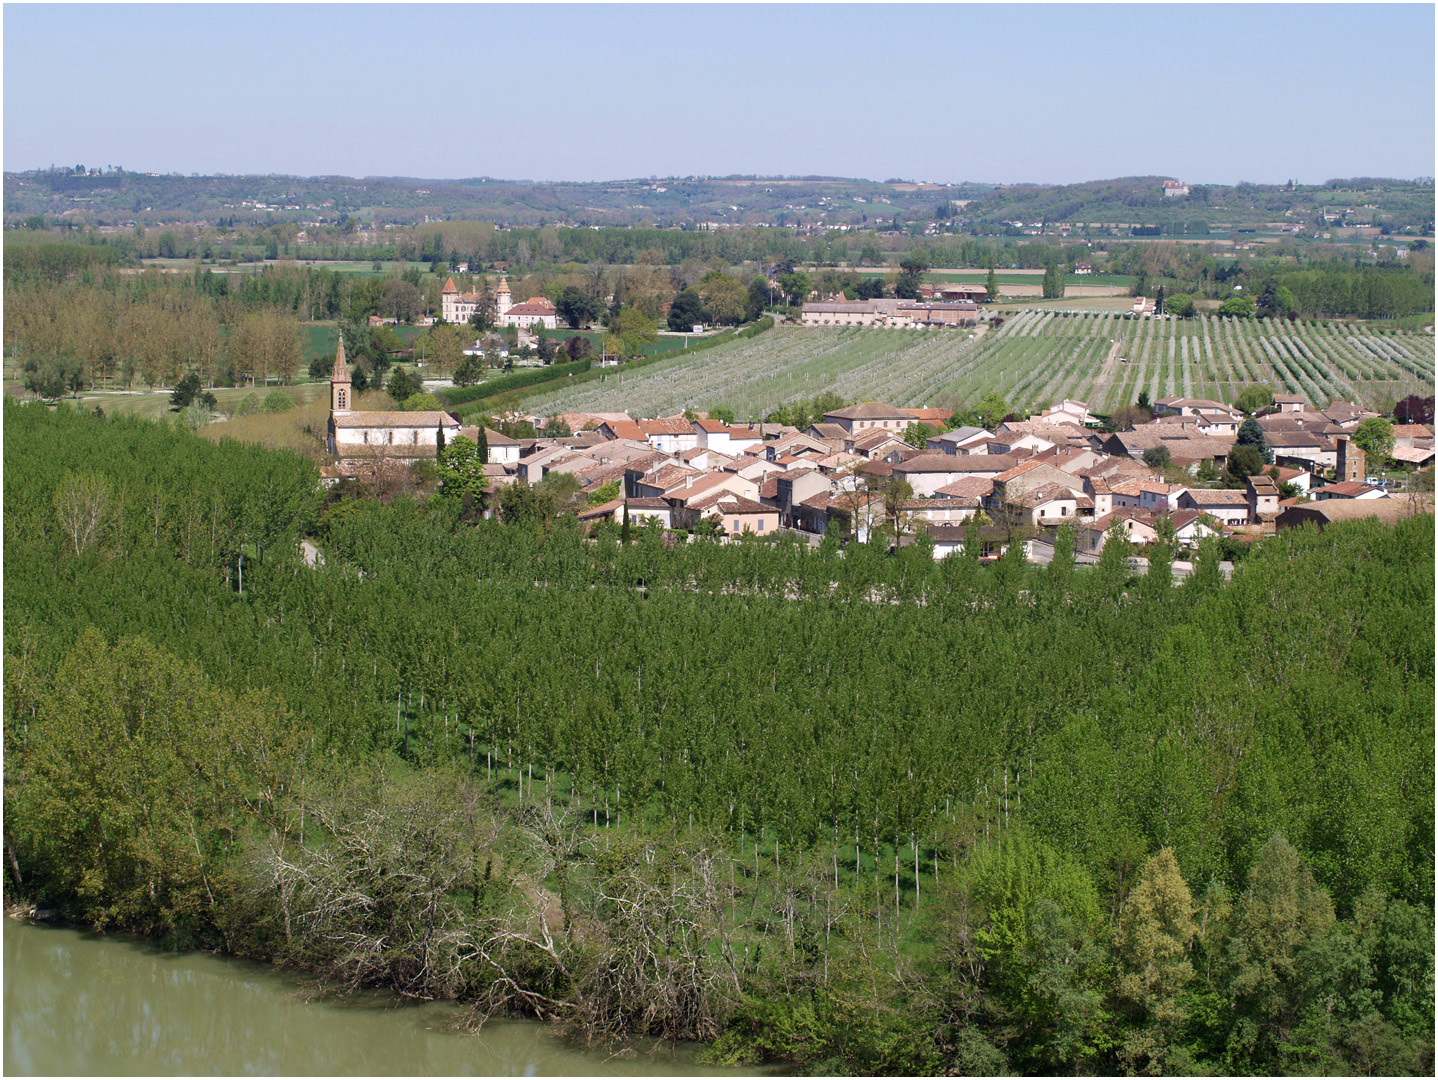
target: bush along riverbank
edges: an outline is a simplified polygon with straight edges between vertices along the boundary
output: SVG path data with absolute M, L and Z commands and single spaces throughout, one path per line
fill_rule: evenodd
M 583 540 L 568 523 L 469 526 L 446 501 L 324 501 L 311 466 L 296 456 L 204 440 L 145 422 L 5 406 L 5 896 L 98 928 L 136 930 L 174 947 L 211 948 L 303 969 L 335 991 L 371 986 L 467 1003 L 474 1017 L 538 1016 L 596 1044 L 649 1036 L 705 1042 L 715 1063 L 853 1073 L 1432 1072 L 1433 1029 L 1433 518 L 1286 533 L 1258 545 L 1226 584 L 1210 549 L 1181 588 L 1166 573 L 1133 578 L 1119 559 L 1082 572 L 1059 559 L 1041 571 L 855 545 L 681 544 L 640 529 L 632 544 Z M 306 568 L 296 550 L 305 532 L 325 544 L 326 565 Z

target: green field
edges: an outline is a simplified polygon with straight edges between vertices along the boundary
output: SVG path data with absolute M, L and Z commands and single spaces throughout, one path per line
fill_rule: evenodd
M 965 270 L 953 271 L 931 270 L 924 275 L 924 281 L 931 282 L 978 284 L 987 284 L 987 270 Z M 1069 275 L 1064 278 L 1067 285 L 1095 285 L 1131 287 L 1136 279 L 1131 275 L 1105 274 Z M 1001 285 L 1041 285 L 1044 271 L 1040 270 L 995 269 L 996 282 Z M 861 268 L 852 271 L 861 277 L 882 279 L 890 272 L 888 268 Z
M 687 341 L 682 337 L 660 337 L 655 341 L 641 347 L 640 354 L 646 357 L 661 356 L 685 351 L 687 346 L 703 341 L 706 337 L 690 335 Z M 603 331 L 578 331 L 562 327 L 546 333 L 549 338 L 563 341 L 575 336 L 583 337 L 590 342 L 596 356 L 601 352 L 607 333 Z
M 616 373 L 596 382 L 531 399 L 528 406 L 538 412 L 621 411 L 642 417 L 727 405 L 740 417 L 761 417 L 779 404 L 831 390 L 847 400 L 879 399 L 897 406 L 954 405 L 997 391 L 1014 404 L 1043 406 L 1068 397 L 1080 398 L 1101 414 L 1134 400 L 1142 389 L 1155 399 L 1176 395 L 1231 401 L 1246 384 L 1266 384 L 1279 393 L 1296 393 L 1320 407 L 1337 398 L 1384 410 L 1408 393 L 1434 393 L 1434 341 L 1432 335 L 1333 322 L 1326 325 L 1225 319 L 1207 315 L 1180 321 L 1126 318 L 1122 312 L 1064 312 L 1026 310 L 993 332 L 779 327 L 758 338 L 708 349 L 691 359 L 676 357 L 632 374 Z
M 197 268 L 211 268 L 222 267 L 233 272 L 258 272 L 269 266 L 296 264 L 343 273 L 389 275 L 415 269 L 427 275 L 431 270 L 430 263 L 398 260 L 380 261 L 380 271 L 374 270 L 374 261 L 352 260 L 307 260 L 299 256 L 286 256 L 278 260 L 265 260 L 261 258 L 262 248 L 246 248 L 252 255 L 236 254 L 240 258 L 254 258 L 253 262 L 244 261 L 230 267 L 217 260 L 154 257 L 141 260 L 141 265 L 147 268 L 185 272 L 192 272 Z
M 319 356 L 333 357 L 336 351 L 338 335 L 338 325 L 333 322 L 318 322 L 316 323 L 302 323 L 301 328 L 304 334 L 304 364 L 306 368 L 311 360 Z M 405 347 L 411 346 L 415 338 L 425 331 L 425 327 L 400 325 L 389 327 L 396 335 Z
M 159 389 L 154 391 L 103 391 L 82 393 L 78 400 L 68 396 L 60 400 L 67 404 L 78 405 L 88 410 L 98 406 L 108 414 L 127 414 L 155 420 L 170 415 L 170 389 Z M 281 389 L 300 406 L 328 398 L 329 382 L 316 382 L 301 382 L 283 387 L 273 382 L 267 387 L 253 387 L 217 388 L 212 391 L 217 400 L 216 412 L 230 414 L 243 398 L 254 391 L 262 401 L 269 393 Z

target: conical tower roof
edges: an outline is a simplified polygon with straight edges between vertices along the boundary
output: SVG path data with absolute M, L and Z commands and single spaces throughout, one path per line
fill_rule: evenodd
M 332 372 L 331 381 L 348 383 L 352 381 L 347 363 L 342 333 L 340 333 L 338 342 L 336 355 Z

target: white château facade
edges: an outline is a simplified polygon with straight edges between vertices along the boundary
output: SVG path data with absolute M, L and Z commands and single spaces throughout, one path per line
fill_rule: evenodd
M 506 276 L 501 276 L 500 283 L 494 294 L 497 325 L 501 327 L 515 326 L 526 330 L 538 324 L 548 329 L 557 329 L 558 313 L 552 303 L 545 297 L 533 297 L 521 304 L 514 304 Z M 446 282 L 441 295 L 443 319 L 452 324 L 464 324 L 478 311 L 481 300 L 480 291 L 461 292 L 451 276 Z

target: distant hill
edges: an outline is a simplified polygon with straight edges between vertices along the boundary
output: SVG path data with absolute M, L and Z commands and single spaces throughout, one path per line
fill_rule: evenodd
M 830 177 L 699 176 L 556 183 L 479 178 L 429 179 L 399 177 L 183 176 L 120 171 L 99 172 L 77 168 L 4 174 L 4 220 L 11 225 L 39 215 L 91 224 L 204 222 L 251 225 L 279 221 L 332 223 L 346 216 L 365 222 L 407 224 L 446 218 L 486 219 L 505 225 L 793 226 L 817 224 L 868 228 L 940 223 L 947 231 L 988 235 L 1059 223 L 1138 226 L 1171 234 L 1205 234 L 1212 228 L 1375 224 L 1396 232 L 1432 232 L 1434 182 L 1362 178 L 1313 186 L 1190 184 L 1187 196 L 1166 197 L 1161 176 L 1131 177 L 1066 185 L 939 184 L 893 178 L 883 181 Z

